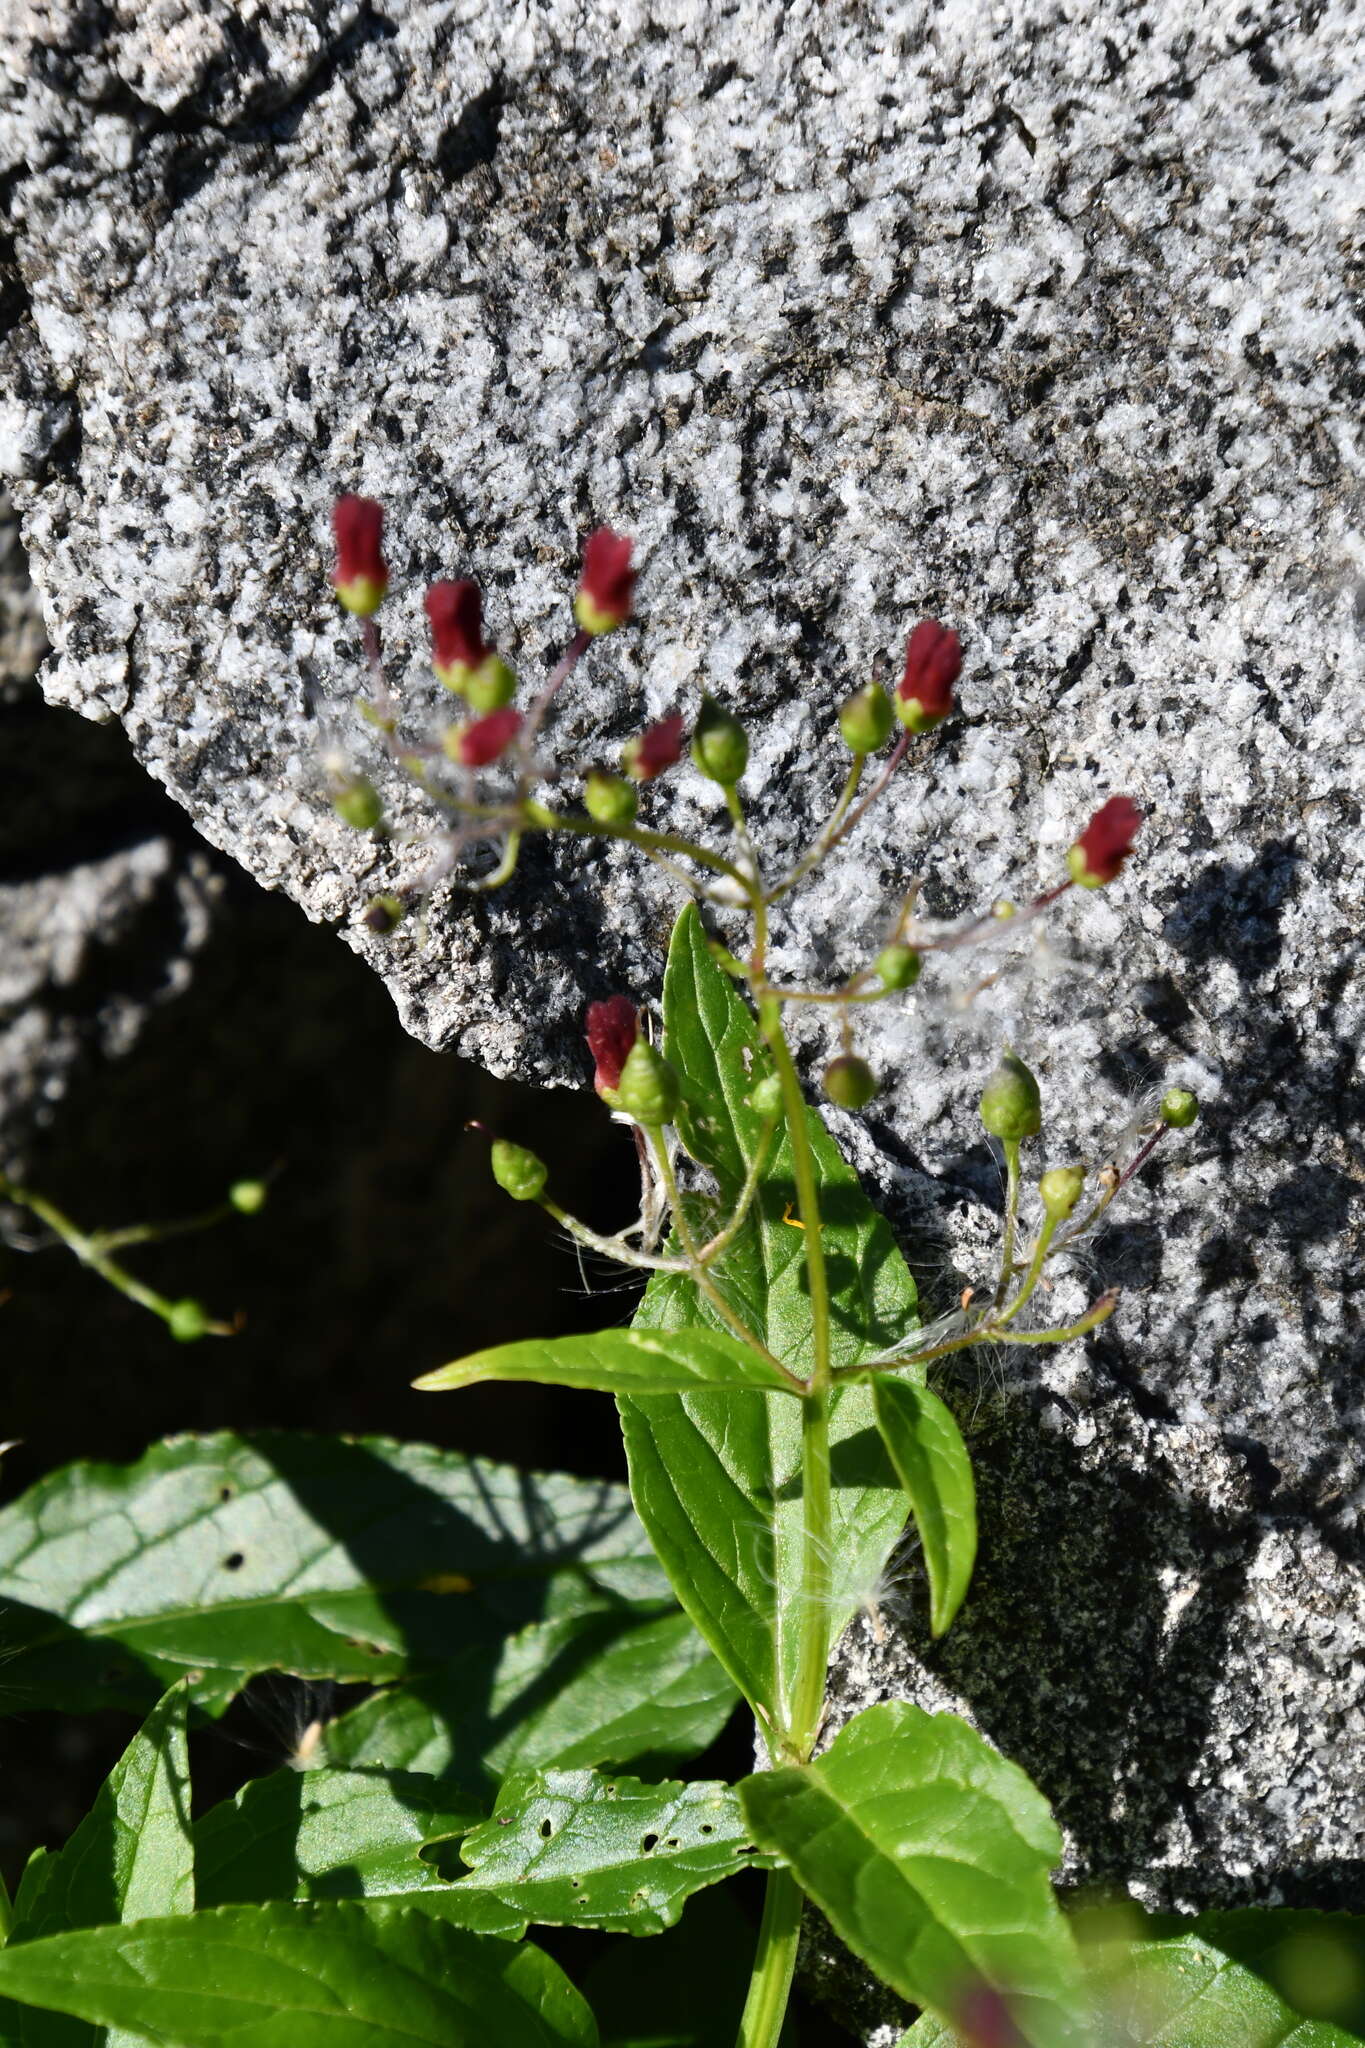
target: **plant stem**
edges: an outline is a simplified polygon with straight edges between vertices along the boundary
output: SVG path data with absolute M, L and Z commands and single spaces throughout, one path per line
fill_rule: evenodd
M 806 1128 L 806 1105 L 781 1023 L 779 1004 L 766 989 L 759 1003 L 759 1024 L 774 1061 L 782 1092 L 800 1219 L 804 1228 L 812 1321 L 813 1365 L 810 1385 L 812 1397 L 826 1392 L 830 1383 L 830 1318 L 828 1281 L 813 1156 Z
M 0 1198 L 28 1209 L 58 1237 L 82 1264 L 94 1271 L 121 1294 L 170 1324 L 175 1305 L 166 1297 L 144 1284 L 108 1253 L 107 1240 L 101 1233 L 86 1233 L 46 1198 L 15 1184 L 0 1173 Z M 207 1334 L 232 1335 L 232 1326 L 212 1321 L 206 1325 Z M 130 1233 L 123 1233 L 123 1242 L 133 1241 Z
M 674 1227 L 686 1258 L 689 1277 L 734 1334 L 798 1388 L 802 1383 L 768 1348 L 725 1299 L 708 1270 L 686 1217 L 674 1169 L 662 1131 L 655 1128 L 648 1133 L 654 1157 L 670 1203 Z
M 1052 1239 L 1058 1227 L 1058 1218 L 1054 1215 L 1046 1215 L 1040 1229 L 1030 1264 L 1019 1292 L 1007 1307 L 992 1316 L 990 1326 L 992 1334 L 1000 1331 L 1017 1316 L 1032 1295 L 1039 1281 Z
M 791 1869 L 781 1868 L 768 1873 L 763 1914 L 753 1971 L 735 2048 L 774 2048 L 782 2030 L 794 1970 L 802 1915 L 802 1895 Z
M 802 1412 L 802 1495 L 803 1549 L 798 1666 L 785 1732 L 794 1755 L 803 1762 L 811 1753 L 822 1718 L 829 1641 L 832 1546 L 832 1504 L 829 1463 L 829 1389 L 831 1377 L 829 1289 L 813 1155 L 806 1126 L 806 1104 L 781 1022 L 780 1004 L 766 991 L 759 1005 L 760 1021 L 782 1088 L 805 1249 L 812 1320 L 813 1362 Z
M 1014 1251 L 1020 1189 L 1020 1164 L 1021 1142 L 1017 1139 L 1005 1139 L 1003 1145 L 1007 1167 L 1007 1180 L 1000 1278 L 992 1306 L 998 1310 L 1003 1303 L 1013 1271 Z
M 529 800 L 524 808 L 523 829 L 541 831 L 564 831 L 578 836 L 617 839 L 634 845 L 649 853 L 657 852 L 678 854 L 730 879 L 747 890 L 747 879 L 735 863 L 679 835 L 653 832 L 634 825 L 614 826 L 597 821 L 585 814 L 555 811 Z

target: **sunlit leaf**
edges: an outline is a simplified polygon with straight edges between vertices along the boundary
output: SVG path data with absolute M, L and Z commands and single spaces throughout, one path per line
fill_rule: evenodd
M 456 1889 L 495 1896 L 524 1912 L 532 1923 L 594 1927 L 609 1931 L 652 1934 L 674 1923 L 688 1895 L 764 1859 L 755 1852 L 735 1793 L 725 1784 L 709 1783 L 647 1785 L 635 1779 L 592 1772 L 551 1770 L 508 1782 L 491 1821 L 465 1835 L 458 1852 L 473 1871 Z
M 950 1409 L 928 1388 L 898 1374 L 881 1373 L 873 1381 L 875 1409 L 882 1436 L 904 1486 L 921 1541 L 931 1594 L 931 1627 L 935 1636 L 944 1633 L 954 1619 L 969 1586 L 976 1553 L 975 1492 L 970 1458 Z
M 897 1701 L 870 1708 L 845 1726 L 828 1750 L 808 1764 L 755 1775 L 739 1789 L 755 1840 L 784 1859 L 846 1944 L 899 1994 L 951 2024 L 984 1996 L 998 1995 L 1028 2048 L 1089 2048 L 1077 1947 L 1053 1897 L 1048 1871 L 1060 1858 L 1061 1842 L 1045 1801 L 1029 1780 L 962 1720 Z
M 417 1444 L 268 1434 L 171 1439 L 128 1467 L 76 1464 L 40 1482 L 0 1514 L 0 1598 L 5 1614 L 8 1694 L 15 1705 L 140 1705 L 186 1673 L 197 1704 L 225 1701 L 256 1671 L 278 1668 L 312 1678 L 382 1681 L 442 1663 L 465 1644 L 488 1643 L 532 1620 L 608 1604 L 665 1601 L 668 1588 L 622 1487 L 557 1475 L 537 1476 Z
M 712 1741 L 736 1704 L 736 1689 L 689 1620 L 676 1610 L 660 1615 L 619 1608 L 532 1624 L 502 1645 L 490 1686 L 487 1674 L 488 1652 L 480 1647 L 429 1675 L 378 1693 L 327 1726 L 323 1752 L 332 1763 L 471 1775 L 482 1769 L 498 1779 L 514 1768 L 584 1765 L 668 1767 L 700 1753 Z

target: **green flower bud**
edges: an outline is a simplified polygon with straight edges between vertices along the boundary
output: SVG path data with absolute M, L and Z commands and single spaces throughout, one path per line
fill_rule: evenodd
M 585 782 L 584 797 L 585 809 L 596 822 L 609 826 L 627 826 L 634 821 L 638 808 L 638 798 L 630 782 L 599 767 L 589 772 Z
M 370 899 L 361 915 L 361 923 L 371 932 L 379 936 L 386 936 L 392 933 L 402 921 L 405 915 L 405 907 L 400 899 L 393 895 L 379 895 Z
M 873 680 L 846 700 L 839 714 L 839 724 L 842 737 L 850 752 L 860 756 L 876 752 L 883 746 L 892 729 L 893 721 L 892 707 L 886 691 Z
M 348 780 L 333 796 L 334 810 L 344 823 L 359 831 L 373 831 L 381 824 L 383 815 L 381 799 L 369 780 L 358 776 Z
M 172 1304 L 167 1320 L 170 1333 L 177 1341 L 186 1343 L 198 1340 L 207 1334 L 210 1326 L 210 1319 L 202 1304 L 193 1298 L 185 1298 Z
M 823 1087 L 831 1101 L 844 1108 L 855 1111 L 863 1109 L 878 1092 L 878 1081 L 869 1065 L 856 1055 L 843 1055 L 829 1064 L 823 1076 Z
M 1165 1092 L 1160 1108 L 1160 1115 L 1164 1124 L 1175 1129 L 1189 1128 L 1197 1119 L 1200 1111 L 1198 1099 L 1192 1091 L 1177 1086 Z
M 676 1113 L 681 1097 L 680 1083 L 674 1069 L 648 1040 L 637 1037 L 623 1065 L 615 1093 L 621 1110 L 643 1126 L 656 1127 L 670 1122 Z
M 228 1201 L 233 1208 L 245 1215 L 255 1215 L 265 1206 L 268 1196 L 267 1184 L 263 1180 L 243 1179 L 233 1183 L 228 1192 Z
M 1080 1198 L 1085 1183 L 1085 1173 L 1081 1167 L 1054 1168 L 1043 1175 L 1039 1184 L 1039 1193 L 1048 1217 L 1055 1221 L 1061 1221 L 1071 1214 Z
M 691 748 L 694 762 L 703 775 L 727 788 L 737 783 L 747 766 L 749 747 L 746 733 L 737 719 L 707 694 L 704 698 L 697 722 Z
M 494 1141 L 491 1151 L 492 1174 L 499 1186 L 516 1201 L 537 1200 L 545 1188 L 548 1172 L 545 1162 L 528 1149 L 502 1139 Z
M 776 1073 L 770 1071 L 760 1076 L 749 1093 L 748 1102 L 751 1109 L 764 1120 L 776 1119 L 782 1112 L 783 1098 L 780 1080 Z
M 896 942 L 882 950 L 875 963 L 876 971 L 886 989 L 899 990 L 911 987 L 918 980 L 921 969 L 921 958 L 915 948 Z
M 985 1085 L 979 1104 L 982 1122 L 989 1134 L 1007 1142 L 1017 1142 L 1038 1134 L 1042 1127 L 1041 1098 L 1037 1081 L 1025 1064 L 1012 1051 L 1006 1051 Z
M 500 709 L 509 704 L 515 694 L 516 678 L 511 668 L 496 653 L 490 653 L 481 664 L 470 669 L 465 679 L 463 693 L 468 704 L 475 713 L 481 715 Z

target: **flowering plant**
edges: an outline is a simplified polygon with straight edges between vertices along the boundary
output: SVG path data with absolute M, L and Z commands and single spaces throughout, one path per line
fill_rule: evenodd
M 1174 2042 L 1348 2044 L 1349 1947 L 1306 1915 L 1236 1915 L 1172 1924 L 1064 1913 L 1050 1881 L 1062 1841 L 1040 1792 L 965 1719 L 893 1700 L 827 1726 L 827 1662 L 914 1524 L 934 1634 L 950 1629 L 970 1594 L 978 1534 L 971 1459 L 955 1413 L 929 1378 L 943 1360 L 985 1346 L 1058 1346 L 1094 1332 L 1117 1308 L 1111 1291 L 1063 1326 L 1033 1320 L 1048 1263 L 1093 1230 L 1156 1147 L 1197 1118 L 1194 1096 L 1172 1087 L 1112 1160 L 1032 1165 L 1046 1122 L 1039 1082 L 1013 1047 L 982 1083 L 979 1115 L 1006 1169 L 996 1279 L 924 1321 L 906 1260 L 804 1092 L 786 1021 L 803 1004 L 832 1014 L 839 1044 L 822 1077 L 830 1101 L 857 1113 L 879 1090 L 854 1036 L 866 1005 L 913 1000 L 924 964 L 1044 915 L 1066 891 L 1118 880 L 1143 820 L 1126 796 L 1100 804 L 1053 887 L 947 927 L 922 920 L 908 894 L 873 954 L 831 989 L 788 986 L 774 973 L 772 931 L 786 897 L 836 852 L 923 735 L 952 716 L 962 663 L 958 634 L 934 619 L 914 626 L 895 693 L 864 684 L 839 713 L 849 772 L 828 821 L 785 873 L 767 874 L 740 795 L 749 740 L 732 712 L 707 696 L 690 725 L 692 761 L 721 794 L 726 832 L 715 845 L 641 823 L 642 795 L 680 761 L 689 727 L 675 712 L 638 732 L 617 767 L 586 764 L 580 806 L 559 800 L 569 765 L 544 758 L 548 715 L 593 640 L 628 623 L 635 593 L 630 541 L 603 528 L 589 538 L 564 658 L 520 710 L 513 671 L 487 640 L 476 585 L 441 581 L 426 595 L 436 679 L 471 712 L 431 740 L 406 736 L 375 623 L 388 583 L 378 505 L 347 498 L 336 511 L 337 595 L 358 620 L 369 679 L 359 708 L 392 762 L 442 814 L 420 881 L 365 908 L 369 928 L 389 934 L 438 886 L 499 887 L 531 834 L 611 838 L 662 864 L 684 889 L 656 1014 L 634 990 L 588 1007 L 584 1074 L 634 1143 L 642 1177 L 639 1216 L 613 1236 L 594 1231 L 555 1202 L 546 1162 L 495 1135 L 490 1169 L 508 1197 L 537 1204 L 586 1251 L 647 1277 L 631 1327 L 501 1346 L 444 1365 L 416 1383 L 433 1392 L 494 1380 L 596 1389 L 617 1397 L 631 1493 L 386 1443 L 173 1439 L 128 1472 L 74 1467 L 0 1514 L 0 1591 L 25 1602 L 11 1654 L 29 1694 L 57 1699 L 95 1656 L 110 1705 L 159 1701 L 72 1844 L 23 1881 L 0 1966 L 0 1996 L 24 2008 L 25 2042 L 53 2010 L 97 2027 L 208 2048 L 231 2042 L 581 2048 L 783 2041 L 805 1900 L 919 2016 L 902 2048 L 1128 2048 Z M 187 1818 L 186 1706 L 214 1712 L 258 1670 L 367 1684 L 367 1697 L 311 1725 L 295 1763 L 192 1822 Z M 525 1937 L 533 1925 L 661 1937 L 646 2011 L 610 1958 L 578 1977 Z M 698 1758 L 742 1698 L 766 1756 L 739 1784 L 663 1775 Z M 726 1999 L 744 1916 L 707 1907 L 708 1888 L 754 1868 L 765 1873 L 761 1927 Z M 338 762 L 331 796 L 354 830 L 389 830 L 370 778 Z M 497 849 L 487 873 L 466 866 L 483 844 Z

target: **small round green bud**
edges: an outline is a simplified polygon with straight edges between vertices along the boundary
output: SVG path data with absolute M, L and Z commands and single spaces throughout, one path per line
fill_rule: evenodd
M 359 831 L 372 831 L 381 824 L 383 815 L 381 801 L 374 787 L 364 777 L 354 777 L 338 789 L 333 799 L 334 809 L 343 822 Z
M 876 752 L 883 746 L 893 727 L 893 711 L 888 695 L 878 683 L 871 681 L 846 701 L 839 714 L 839 724 L 842 738 L 852 754 L 862 756 Z
M 543 1192 L 548 1176 L 548 1170 L 544 1161 L 528 1149 L 507 1140 L 494 1140 L 491 1151 L 492 1174 L 499 1186 L 516 1201 L 537 1200 Z
M 616 1093 L 620 1109 L 643 1126 L 656 1127 L 670 1122 L 676 1113 L 681 1097 L 680 1082 L 673 1068 L 646 1038 L 637 1037 L 622 1067 Z
M 1037 1081 L 1025 1064 L 1012 1051 L 1006 1051 L 985 1085 L 980 1100 L 980 1115 L 987 1132 L 1003 1141 L 1015 1143 L 1038 1134 L 1042 1127 L 1041 1098 Z
M 465 679 L 463 693 L 471 709 L 479 716 L 502 708 L 511 702 L 516 690 L 516 678 L 511 668 L 495 653 L 489 653 L 481 664 L 471 667 Z
M 255 1215 L 265 1206 L 268 1196 L 267 1182 L 257 1179 L 242 1179 L 233 1183 L 228 1191 L 228 1201 L 233 1208 L 243 1215 Z
M 749 1093 L 748 1102 L 751 1109 L 764 1120 L 776 1119 L 782 1112 L 783 1098 L 780 1080 L 776 1073 L 770 1071 L 760 1076 Z
M 404 919 L 405 907 L 400 899 L 393 895 L 379 895 L 370 899 L 361 915 L 360 921 L 368 931 L 378 936 L 386 936 L 392 933 Z
M 1081 1167 L 1054 1168 L 1043 1175 L 1039 1184 L 1039 1193 L 1048 1217 L 1056 1221 L 1062 1220 L 1071 1214 L 1080 1198 L 1085 1183 L 1085 1173 Z
M 877 973 L 886 989 L 899 990 L 911 987 L 918 980 L 921 969 L 921 957 L 914 948 L 900 943 L 895 943 L 884 948 L 878 956 L 875 965 Z
M 719 705 L 708 695 L 704 696 L 691 747 L 694 762 L 703 775 L 726 787 L 734 786 L 743 774 L 748 762 L 749 744 L 744 728 L 734 716 Z
M 634 821 L 638 808 L 638 796 L 630 783 L 621 777 L 596 767 L 585 777 L 584 804 L 589 815 L 598 823 L 609 826 L 627 826 Z
M 202 1304 L 193 1298 L 184 1298 L 172 1304 L 167 1321 L 170 1334 L 179 1342 L 193 1342 L 205 1336 L 209 1331 L 210 1319 Z
M 1197 1119 L 1200 1111 L 1198 1099 L 1192 1091 L 1177 1086 L 1167 1091 L 1162 1100 L 1160 1112 L 1162 1122 L 1170 1128 L 1179 1129 L 1189 1128 Z
M 856 1111 L 865 1107 L 878 1092 L 878 1081 L 869 1065 L 856 1055 L 843 1055 L 832 1061 L 826 1069 L 823 1078 L 824 1089 L 831 1101 L 846 1109 Z

